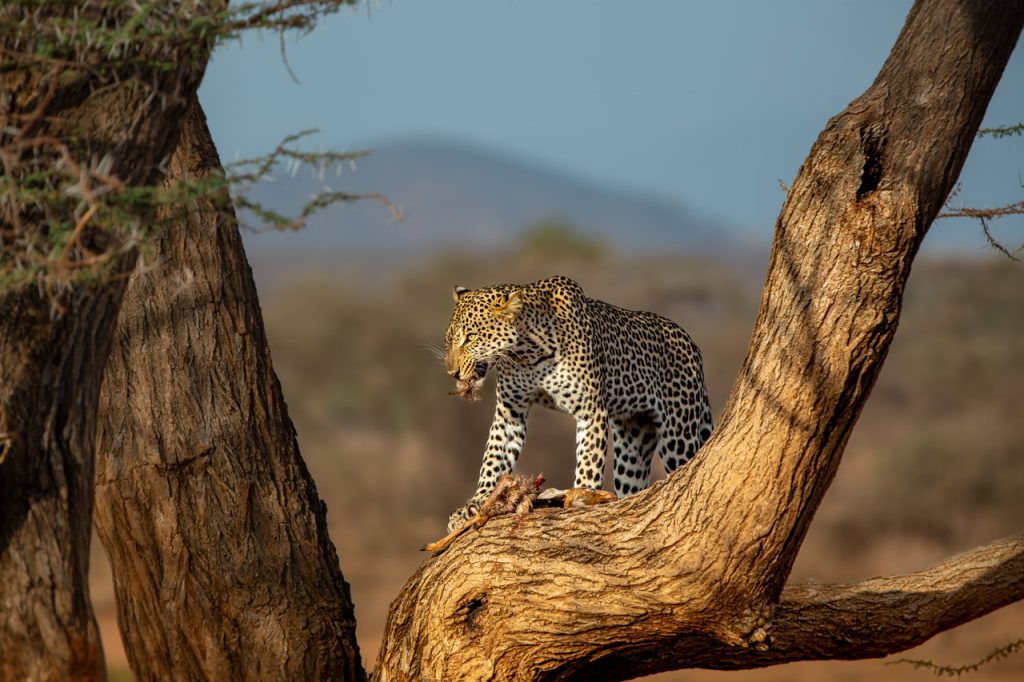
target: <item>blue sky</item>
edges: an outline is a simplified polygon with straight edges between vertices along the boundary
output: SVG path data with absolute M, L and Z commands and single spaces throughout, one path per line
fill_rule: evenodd
M 301 82 L 294 83 L 282 62 L 277 36 L 251 36 L 216 51 L 199 94 L 223 159 L 268 152 L 284 135 L 308 128 L 321 129 L 313 145 L 358 150 L 402 138 L 444 138 L 475 144 L 611 187 L 636 190 L 676 200 L 752 234 L 768 237 L 783 198 L 779 180 L 789 184 L 825 122 L 869 86 L 894 42 L 911 3 L 897 0 L 850 1 L 650 0 L 629 3 L 607 0 L 380 0 L 329 18 L 310 35 L 287 44 L 288 61 Z M 1024 137 L 976 143 L 963 175 L 963 201 L 988 206 L 1021 198 L 1019 174 L 1024 174 Z M 1018 48 L 990 107 L 987 126 L 1024 121 L 1024 58 Z M 978 247 L 983 243 L 974 225 L 945 223 L 933 241 Z M 1021 236 L 1019 220 L 1007 239 Z

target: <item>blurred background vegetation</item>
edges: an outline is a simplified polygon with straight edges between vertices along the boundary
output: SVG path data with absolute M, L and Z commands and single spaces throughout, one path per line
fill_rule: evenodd
M 372 666 L 389 602 L 424 558 L 417 547 L 442 535 L 448 512 L 472 493 L 493 406 L 493 388 L 475 405 L 447 395 L 454 385 L 426 346 L 443 344 L 453 284 L 475 287 L 502 282 L 528 282 L 556 273 L 577 279 L 589 295 L 631 308 L 657 311 L 683 324 L 702 347 L 714 412 L 719 415 L 744 356 L 757 307 L 766 259 L 763 253 L 741 257 L 689 257 L 673 252 L 624 254 L 561 218 L 538 221 L 504 252 L 450 251 L 408 261 L 401 267 L 368 261 L 347 263 L 344 268 L 301 268 L 269 262 L 255 264 L 273 357 L 306 459 L 328 508 L 329 525 L 354 596 L 362 654 Z M 836 479 L 815 520 L 794 571 L 794 577 L 840 582 L 917 569 L 990 539 L 1020 531 L 1024 510 L 1024 467 L 1019 466 L 1024 430 L 1021 395 L 1024 384 L 1024 267 L 1004 257 L 928 256 L 916 265 L 907 290 L 899 332 L 871 398 L 857 426 Z M 911 656 L 964 664 L 1021 635 L 1024 612 L 1020 604 L 934 639 Z M 521 470 L 544 473 L 552 485 L 569 486 L 573 467 L 573 429 L 570 417 L 539 409 L 532 414 Z M 662 676 L 669 679 L 739 676 L 762 679 L 931 679 L 929 672 L 871 662 L 803 664 L 743 673 L 688 672 Z M 97 555 L 95 598 L 113 668 L 117 669 L 118 649 L 102 556 Z M 1018 656 L 984 667 L 972 679 L 1021 679 L 1024 662 Z

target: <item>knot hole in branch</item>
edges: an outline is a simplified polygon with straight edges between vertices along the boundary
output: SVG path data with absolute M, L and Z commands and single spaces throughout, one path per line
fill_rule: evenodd
M 860 185 L 856 192 L 856 200 L 860 201 L 865 195 L 876 190 L 879 186 L 883 171 L 882 157 L 886 141 L 885 130 L 879 125 L 868 125 L 860 128 L 860 137 L 861 147 L 864 158 Z
M 456 618 L 468 631 L 474 632 L 480 629 L 478 619 L 487 602 L 486 593 L 480 593 L 461 604 L 456 611 Z

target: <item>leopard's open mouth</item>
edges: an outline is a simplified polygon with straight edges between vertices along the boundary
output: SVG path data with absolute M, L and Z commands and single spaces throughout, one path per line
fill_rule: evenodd
M 456 390 L 449 393 L 450 394 L 464 399 L 471 402 L 480 401 L 479 389 L 484 381 L 484 376 L 472 376 L 466 379 L 459 379 L 456 383 Z
M 485 361 L 480 361 L 475 364 L 473 370 L 473 374 L 465 378 L 461 378 L 456 381 L 456 390 L 449 393 L 449 395 L 453 395 L 464 399 L 471 402 L 475 402 L 480 399 L 479 390 L 485 380 L 486 374 L 489 368 L 489 363 Z

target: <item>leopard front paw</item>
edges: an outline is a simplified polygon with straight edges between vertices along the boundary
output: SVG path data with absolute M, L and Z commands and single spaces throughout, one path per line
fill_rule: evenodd
M 474 518 L 477 514 L 479 508 L 479 504 L 471 499 L 469 502 L 453 511 L 449 518 L 447 528 L 449 533 L 453 532 L 463 527 L 466 522 Z

